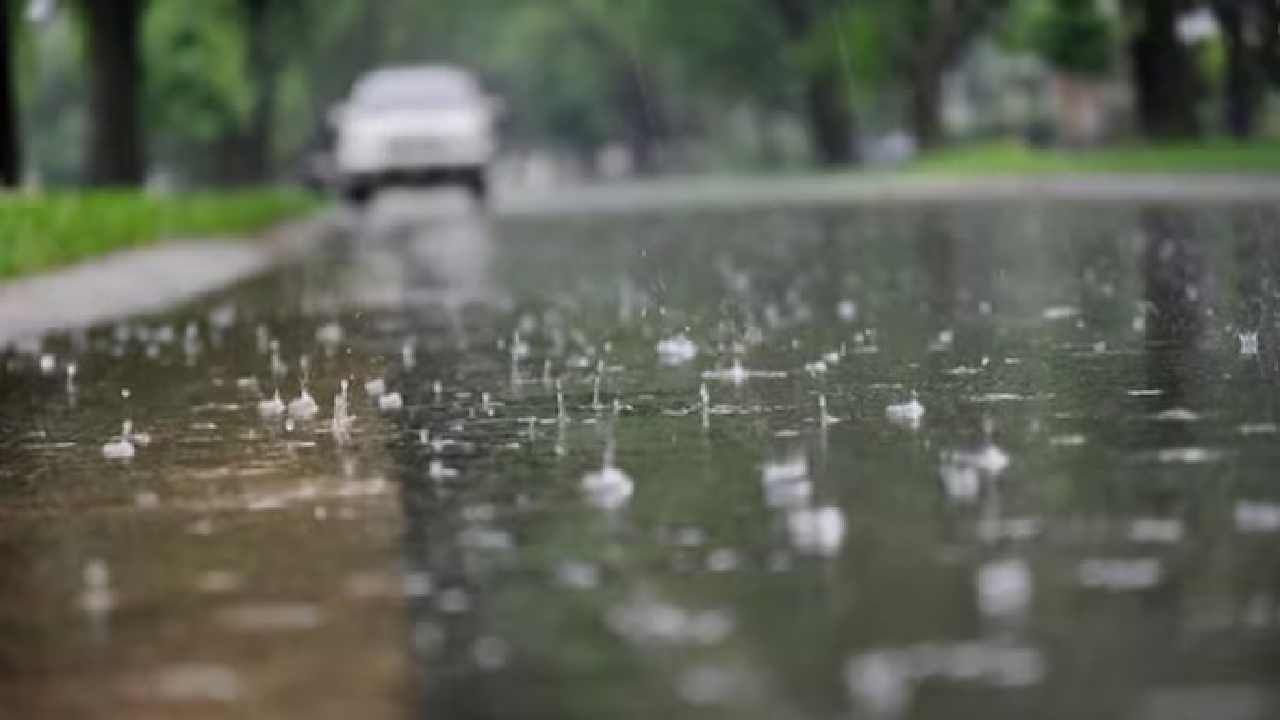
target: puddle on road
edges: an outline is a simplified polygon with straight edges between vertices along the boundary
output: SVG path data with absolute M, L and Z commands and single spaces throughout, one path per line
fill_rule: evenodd
M 392 196 L 309 259 L 174 313 L 31 341 L 0 359 L 0 705 L 24 717 L 431 717 L 961 717 L 1146 717 L 1182 693 L 1222 713 L 1274 708 L 1272 651 L 1280 626 L 1280 489 L 1275 484 L 1277 402 L 1275 210 L 1242 207 L 1192 210 L 1050 205 L 693 213 L 511 221 L 416 209 L 412 196 Z

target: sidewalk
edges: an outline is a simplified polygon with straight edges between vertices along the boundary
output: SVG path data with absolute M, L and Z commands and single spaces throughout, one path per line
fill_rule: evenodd
M 126 250 L 38 275 L 0 283 L 0 351 L 23 339 L 34 338 L 51 331 L 77 329 L 132 315 L 157 311 L 198 297 L 265 270 L 283 258 L 302 251 L 327 220 L 324 212 L 314 217 L 285 224 L 266 234 L 261 242 L 238 239 L 182 240 L 157 243 L 136 249 Z

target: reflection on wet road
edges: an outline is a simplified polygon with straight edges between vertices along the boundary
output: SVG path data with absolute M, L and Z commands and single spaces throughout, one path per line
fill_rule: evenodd
M 524 217 L 482 217 L 450 196 L 394 195 L 318 242 L 310 258 L 178 311 L 28 343 L 0 359 L 0 706 L 20 717 L 890 717 L 1271 717 L 1280 635 L 1280 494 L 1271 472 L 1279 455 L 1276 210 L 1265 208 L 1013 203 Z

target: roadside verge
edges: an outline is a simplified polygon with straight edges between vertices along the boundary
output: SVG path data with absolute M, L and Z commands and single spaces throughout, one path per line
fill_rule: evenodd
M 24 339 L 36 338 L 48 332 L 77 329 L 128 316 L 157 311 L 188 301 L 260 272 L 274 264 L 302 252 L 332 219 L 329 212 L 321 211 L 303 219 L 286 222 L 264 233 L 260 242 L 233 238 L 209 239 L 179 239 L 123 250 L 48 272 L 0 283 L 0 351 Z

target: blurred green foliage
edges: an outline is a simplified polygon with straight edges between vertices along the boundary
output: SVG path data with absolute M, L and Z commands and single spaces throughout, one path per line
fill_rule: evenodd
M 1111 69 L 1114 38 L 1111 24 L 1100 10 L 1096 0 L 1048 0 L 1029 4 L 1033 15 L 1031 33 L 1034 45 L 1052 66 L 1063 71 L 1081 75 L 1102 75 Z
M 1138 0 L 492 0 L 440 1 L 390 0 L 148 0 L 142 40 L 147 151 L 154 173 L 180 187 L 260 181 L 262 168 L 245 168 L 243 158 L 265 152 L 267 177 L 290 177 L 327 137 L 326 110 L 341 100 L 359 74 L 379 65 L 446 61 L 474 68 L 510 109 L 502 135 L 513 147 L 548 150 L 589 163 L 607 146 L 623 145 L 637 155 L 678 156 L 674 169 L 707 168 L 729 159 L 738 167 L 789 166 L 815 159 L 803 146 L 814 107 L 815 77 L 827 80 L 827 101 L 857 117 L 848 130 L 868 137 L 905 128 L 927 146 L 942 141 L 943 73 L 956 67 L 976 40 L 985 39 L 1039 68 L 1081 75 L 1117 80 L 1138 22 Z M 81 181 L 86 118 L 82 18 L 67 10 L 41 23 L 22 22 L 18 36 L 26 158 L 44 183 L 64 185 Z M 1223 77 L 1242 70 L 1227 65 L 1219 39 L 1209 38 L 1196 46 L 1205 87 L 1220 96 Z M 1006 94 L 1031 91 L 1005 87 Z
M 141 245 L 161 239 L 231 235 L 255 232 L 315 206 L 316 198 L 299 192 L 279 190 L 248 190 L 223 193 L 199 193 L 164 196 L 122 190 L 40 195 L 0 195 L 0 279 L 33 272 L 113 250 Z
M 198 3 L 156 2 L 147 14 L 144 26 L 143 54 L 148 59 L 146 75 L 146 105 L 148 127 L 165 128 L 164 141 L 178 147 L 190 142 L 212 143 L 247 120 L 252 99 L 246 64 L 245 40 L 233 0 L 206 0 Z

